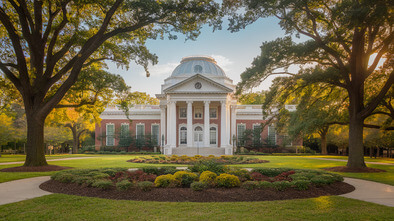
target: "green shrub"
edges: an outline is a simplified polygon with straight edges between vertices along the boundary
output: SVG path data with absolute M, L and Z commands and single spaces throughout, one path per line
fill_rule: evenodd
M 58 181 L 64 183 L 69 183 L 73 182 L 75 176 L 73 174 L 67 173 L 59 173 L 58 175 L 54 176 L 51 177 Z
M 116 184 L 116 188 L 119 190 L 126 190 L 130 189 L 133 185 L 134 184 L 127 180 L 123 180 L 117 183 Z
M 151 174 L 160 175 L 159 170 L 159 168 L 150 166 L 148 167 L 144 167 L 143 166 L 142 171 L 148 174 Z
M 209 171 L 213 172 L 217 174 L 220 174 L 225 172 L 225 166 L 219 163 L 214 159 L 209 159 L 207 160 L 203 160 L 199 161 L 193 165 L 191 166 L 189 166 L 189 170 L 193 172 L 201 173 L 205 171 Z
M 293 181 L 292 183 L 295 189 L 300 190 L 307 190 L 309 189 L 310 181 L 306 180 L 296 180 L 298 181 Z
M 321 186 L 330 184 L 336 182 L 336 178 L 333 176 L 329 174 L 324 174 L 316 176 L 311 179 L 311 183 L 317 186 Z
M 251 180 L 251 177 L 250 172 L 244 169 L 234 169 L 236 170 L 231 170 L 226 173 L 231 174 L 236 176 L 240 179 L 241 183 L 243 181 Z
M 274 185 L 270 182 L 266 181 L 262 181 L 258 183 L 258 187 L 261 188 L 272 188 L 273 186 Z
M 175 185 L 175 179 L 174 175 L 170 174 L 166 174 L 168 175 L 162 175 L 157 177 L 154 182 L 156 187 L 167 187 Z
M 306 176 L 305 175 L 296 173 L 297 174 L 293 174 L 289 176 L 289 177 L 293 179 L 293 181 L 308 181 L 311 179 Z
M 97 174 L 91 177 L 94 179 L 102 179 L 109 178 L 109 175 L 105 173 L 98 173 L 100 172 L 96 173 Z
M 174 166 L 164 166 L 160 168 L 159 171 L 160 174 L 158 175 L 169 174 L 173 174 L 181 170 L 176 169 L 176 167 Z
M 241 187 L 248 190 L 252 190 L 258 188 L 259 184 L 259 182 L 257 181 L 247 181 L 243 183 L 242 183 Z
M 190 186 L 192 190 L 197 191 L 201 191 L 205 189 L 207 187 L 206 184 L 205 184 L 201 182 L 193 182 Z
M 291 187 L 292 184 L 290 182 L 286 181 L 281 181 L 277 182 L 273 182 L 272 185 L 275 189 L 279 191 L 283 191 Z
M 258 172 L 262 174 L 263 175 L 270 177 L 274 177 L 279 175 L 284 172 L 286 172 L 291 170 L 293 169 L 287 168 L 255 168 L 250 172 Z
M 234 175 L 223 173 L 224 174 L 220 174 L 216 179 L 216 183 L 219 187 L 223 187 L 227 188 L 236 187 L 240 186 L 240 181 L 238 177 Z
M 215 185 L 215 181 L 217 176 L 216 173 L 209 171 L 205 171 L 200 174 L 199 181 L 209 186 L 213 186 Z
M 113 176 L 118 172 L 120 171 L 114 169 L 108 168 L 106 168 L 101 171 L 103 174 L 107 174 L 109 176 Z
M 108 189 L 114 184 L 109 180 L 97 180 L 92 183 L 92 187 L 94 187 L 102 189 Z
M 152 190 L 153 186 L 153 182 L 148 181 L 145 181 L 137 183 L 138 188 L 139 188 L 144 191 L 146 192 Z
M 179 171 L 174 174 L 175 180 L 176 180 L 178 185 L 182 187 L 190 187 L 190 184 L 194 182 L 197 178 L 198 176 L 195 174 L 190 172 L 184 171 Z

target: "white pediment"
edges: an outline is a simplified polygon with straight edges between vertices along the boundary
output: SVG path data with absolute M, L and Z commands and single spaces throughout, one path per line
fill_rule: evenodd
M 202 75 L 197 74 L 178 83 L 172 86 L 165 89 L 164 92 L 167 93 L 230 93 L 234 90 L 226 86 L 208 78 Z

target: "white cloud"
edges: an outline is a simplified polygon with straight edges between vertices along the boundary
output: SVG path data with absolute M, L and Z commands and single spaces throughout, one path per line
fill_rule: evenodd
M 231 70 L 231 66 L 233 63 L 233 61 L 232 61 L 226 57 L 221 55 L 209 55 L 215 59 L 219 67 L 220 67 L 226 72 L 230 71 Z
M 157 64 L 153 66 L 151 65 L 149 65 L 148 69 L 152 77 L 166 77 L 170 76 L 172 72 L 179 64 L 180 63 L 168 63 L 164 64 Z M 144 71 L 139 74 L 146 76 L 144 75 L 146 75 L 145 71 Z

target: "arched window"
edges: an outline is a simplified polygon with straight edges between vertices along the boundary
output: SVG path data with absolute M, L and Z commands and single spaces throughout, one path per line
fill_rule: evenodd
M 216 127 L 210 127 L 210 144 L 216 145 L 217 143 L 217 137 L 216 139 L 217 132 Z
M 180 144 L 187 144 L 187 128 L 185 127 L 181 127 L 180 130 L 180 137 L 179 135 L 180 139 Z

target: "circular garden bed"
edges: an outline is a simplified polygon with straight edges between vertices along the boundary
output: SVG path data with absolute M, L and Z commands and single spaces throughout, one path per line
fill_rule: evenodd
M 264 163 L 268 163 L 269 161 L 256 158 L 241 156 L 231 156 L 225 155 L 218 157 L 211 155 L 207 157 L 199 155 L 191 156 L 182 155 L 182 156 L 173 155 L 171 156 L 151 156 L 137 157 L 129 160 L 126 162 L 139 163 L 164 164 L 192 164 L 197 163 L 201 161 L 213 161 L 220 164 L 251 164 Z
M 62 171 L 53 175 L 51 180 L 42 184 L 39 188 L 51 192 L 112 199 L 160 201 L 187 202 L 221 202 L 278 200 L 315 197 L 326 195 L 338 195 L 353 191 L 354 187 L 343 182 L 342 176 L 321 171 L 280 168 L 256 168 L 251 171 L 231 168 L 219 164 L 205 163 L 191 166 L 187 171 L 180 171 L 173 167 L 147 167 L 132 171 L 117 168 L 76 170 Z

